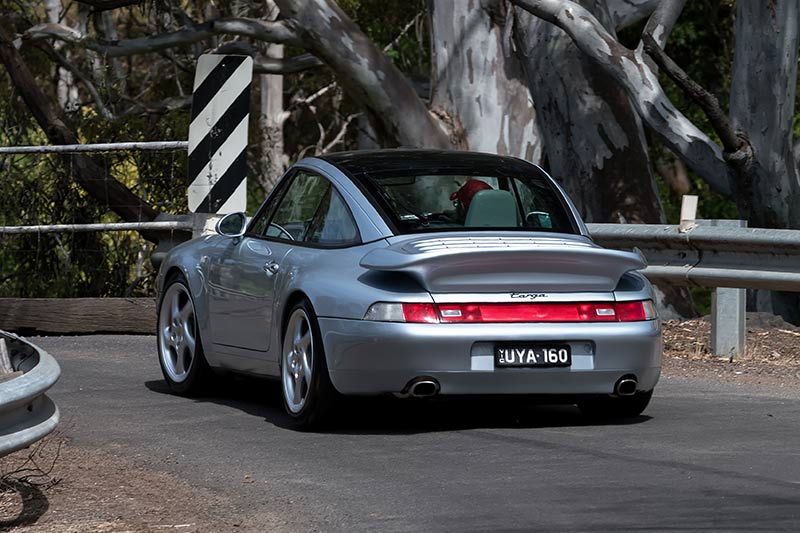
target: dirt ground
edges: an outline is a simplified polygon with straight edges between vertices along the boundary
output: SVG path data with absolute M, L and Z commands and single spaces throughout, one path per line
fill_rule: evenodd
M 188 485 L 168 473 L 157 471 L 112 450 L 88 449 L 71 445 L 63 436 L 56 434 L 46 438 L 41 446 L 18 452 L 0 460 L 0 531 L 22 531 L 34 533 L 121 532 L 165 532 L 256 531 L 249 524 L 229 520 L 238 514 L 226 496 Z M 256 520 L 261 524 L 273 524 L 269 529 L 274 531 L 283 529 L 279 520 L 260 515 Z M 42 475 L 36 472 L 37 466 L 48 473 Z
M 746 352 L 733 360 L 712 356 L 710 348 L 710 322 L 706 319 L 666 322 L 664 329 L 664 354 L 662 376 L 687 377 L 694 376 L 725 383 L 732 382 L 775 387 L 787 387 L 797 389 L 800 384 L 800 328 L 787 323 L 779 317 L 760 313 L 747 313 Z
M 258 530 L 250 524 L 231 521 L 225 517 L 237 516 L 232 502 L 223 495 L 189 485 L 169 474 L 110 449 L 87 449 L 71 445 L 65 437 L 55 434 L 37 446 L 0 459 L 0 531 L 26 531 L 35 533 L 76 532 L 249 531 Z M 710 325 L 707 320 L 671 321 L 665 324 L 663 374 L 667 378 L 699 378 L 713 381 L 796 389 L 800 384 L 800 329 L 769 315 L 748 314 L 746 353 L 732 361 L 712 356 L 709 345 Z M 279 516 L 260 516 L 255 519 L 263 531 L 264 524 L 270 524 L 270 531 L 287 529 Z

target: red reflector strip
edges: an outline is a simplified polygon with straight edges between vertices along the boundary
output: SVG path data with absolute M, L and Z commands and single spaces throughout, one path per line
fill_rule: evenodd
M 406 322 L 423 323 L 487 323 L 542 322 L 624 322 L 649 320 L 642 300 L 633 302 L 585 303 L 527 303 L 515 304 L 495 303 L 473 304 L 403 304 L 403 314 Z

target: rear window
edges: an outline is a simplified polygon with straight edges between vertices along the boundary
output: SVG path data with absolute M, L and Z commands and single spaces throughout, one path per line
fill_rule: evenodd
M 397 172 L 361 174 L 361 182 L 368 188 L 399 233 L 414 233 L 430 231 L 499 230 L 510 230 L 567 233 L 578 233 L 577 227 L 561 195 L 545 176 L 532 173 L 528 175 L 493 175 L 487 172 L 473 174 L 443 170 L 429 171 L 418 174 Z

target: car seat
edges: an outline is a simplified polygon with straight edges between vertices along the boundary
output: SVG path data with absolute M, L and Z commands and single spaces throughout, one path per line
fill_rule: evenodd
M 518 222 L 516 201 L 510 192 L 503 190 L 480 190 L 473 196 L 468 209 L 464 226 L 469 227 L 518 227 Z

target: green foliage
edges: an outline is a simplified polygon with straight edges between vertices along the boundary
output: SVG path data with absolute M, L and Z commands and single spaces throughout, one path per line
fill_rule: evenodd
M 103 116 L 84 83 L 76 82 L 79 102 L 65 110 L 65 120 L 83 143 L 187 139 L 190 112 L 185 108 L 168 112 L 130 111 L 134 103 L 150 104 L 192 92 L 195 56 L 206 51 L 203 44 L 162 53 L 113 59 L 89 53 L 79 47 L 58 45 L 55 52 L 50 42 L 38 42 L 22 47 L 23 57 L 52 104 L 57 102 L 57 87 L 56 52 L 91 79 L 105 107 L 116 116 L 112 121 Z M 152 272 L 148 257 L 151 248 L 135 233 L 66 233 L 56 234 L 0 235 L 0 296 L 37 297 L 112 296 L 151 294 Z M 120 221 L 110 208 L 99 204 L 76 186 L 70 174 L 71 158 L 49 155 L 29 155 L 0 158 L 0 225 L 20 225 L 109 222 Z M 340 6 L 380 48 L 392 44 L 387 54 L 408 75 L 428 75 L 430 56 L 424 1 L 390 2 L 379 0 L 344 0 Z M 328 69 L 320 68 L 285 78 L 285 100 L 292 113 L 286 125 L 285 147 L 291 162 L 318 149 L 321 127 L 330 140 L 347 117 L 361 109 L 336 86 L 310 105 L 292 105 L 335 81 Z M 100 154 L 93 157 L 114 177 L 161 212 L 186 213 L 186 155 L 178 152 Z M 176 5 L 197 22 L 215 16 L 262 16 L 260 4 L 228 0 L 196 0 L 177 3 L 155 0 L 112 12 L 121 38 L 145 37 L 157 32 L 174 31 L 185 24 Z M 0 143 L 4 146 L 50 144 L 2 70 L 0 77 Z M 14 21 L 20 33 L 47 18 L 40 4 L 0 1 L 0 6 Z M 254 212 L 265 196 L 254 177 L 260 172 L 259 131 L 251 127 L 251 141 L 248 212 Z M 74 27 L 87 5 L 65 2 L 64 22 Z M 88 33 L 101 37 L 97 17 L 88 16 Z M 336 149 L 354 148 L 354 135 L 350 133 Z M 286 56 L 305 52 L 287 47 Z M 258 96 L 258 84 L 254 84 L 254 101 Z

